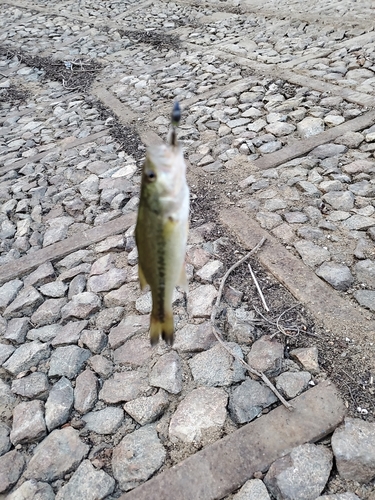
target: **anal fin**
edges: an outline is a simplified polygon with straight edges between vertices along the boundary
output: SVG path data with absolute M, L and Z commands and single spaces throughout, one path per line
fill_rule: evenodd
M 142 291 L 145 289 L 148 284 L 146 279 L 145 278 L 143 271 L 139 263 L 138 264 L 138 275 L 140 283 L 140 287 Z

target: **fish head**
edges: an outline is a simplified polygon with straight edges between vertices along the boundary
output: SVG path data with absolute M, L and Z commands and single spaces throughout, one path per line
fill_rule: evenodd
M 178 145 L 171 145 L 164 144 L 148 147 L 145 162 L 143 167 L 142 178 L 142 189 L 145 195 L 151 199 L 157 197 L 160 203 L 170 204 L 181 197 L 183 191 L 187 189 L 186 180 L 186 167 L 183 155 L 182 148 Z

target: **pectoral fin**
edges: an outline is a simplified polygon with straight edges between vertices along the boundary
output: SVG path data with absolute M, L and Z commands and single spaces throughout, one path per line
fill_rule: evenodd
M 138 264 L 138 275 L 140 283 L 141 290 L 143 291 L 148 284 L 146 280 L 143 272 L 141 267 L 139 263 Z

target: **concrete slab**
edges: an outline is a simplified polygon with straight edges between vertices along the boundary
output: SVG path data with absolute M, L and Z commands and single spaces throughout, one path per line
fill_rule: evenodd
M 345 406 L 334 385 L 330 381 L 325 381 L 296 398 L 292 402 L 295 409 L 291 412 L 281 406 L 204 449 L 175 466 L 161 473 L 134 490 L 121 496 L 119 500 L 168 500 L 172 498 L 182 500 L 201 499 L 208 500 L 221 499 L 238 488 L 258 471 L 266 471 L 276 459 L 286 454 L 294 447 L 307 442 L 315 442 L 333 431 L 345 417 Z
M 1 266 L 0 271 L 0 284 L 29 273 L 43 263 L 47 261 L 55 261 L 73 252 L 98 242 L 112 235 L 124 232 L 136 221 L 136 213 L 130 213 L 102 225 L 77 234 L 42 249 Z

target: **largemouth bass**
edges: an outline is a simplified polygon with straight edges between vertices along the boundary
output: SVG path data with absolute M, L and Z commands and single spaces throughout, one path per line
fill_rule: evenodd
M 179 121 L 180 113 L 177 103 L 172 112 L 172 131 L 169 144 L 152 146 L 147 149 L 142 175 L 140 200 L 135 234 L 138 251 L 138 265 L 140 285 L 142 290 L 149 284 L 151 289 L 152 299 L 152 309 L 150 323 L 150 336 L 152 345 L 156 344 L 161 336 L 170 346 L 174 339 L 174 324 L 172 308 L 172 297 L 175 286 L 179 285 L 187 291 L 187 282 L 185 270 L 185 258 L 188 230 L 189 202 L 189 191 L 186 180 L 186 167 L 182 150 L 177 141 L 175 127 Z

